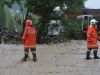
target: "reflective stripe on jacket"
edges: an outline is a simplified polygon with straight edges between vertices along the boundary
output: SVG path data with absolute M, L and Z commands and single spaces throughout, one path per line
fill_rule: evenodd
M 25 27 L 24 33 L 22 39 L 22 43 L 24 43 L 24 47 L 25 49 L 28 48 L 36 48 L 36 41 L 37 33 L 35 28 L 30 26 L 26 26 L 28 27 Z
M 95 26 L 89 26 L 88 30 L 87 31 L 87 48 L 98 48 L 98 41 L 97 43 L 99 36 L 98 38 L 97 31 L 97 27 Z

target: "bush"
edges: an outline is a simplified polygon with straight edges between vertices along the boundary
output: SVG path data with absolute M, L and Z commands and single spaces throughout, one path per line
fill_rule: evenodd
M 59 33 L 57 36 L 57 38 L 62 40 L 65 41 L 69 40 L 69 39 L 66 35 L 66 33 Z
M 100 36 L 100 30 L 98 33 L 98 36 Z

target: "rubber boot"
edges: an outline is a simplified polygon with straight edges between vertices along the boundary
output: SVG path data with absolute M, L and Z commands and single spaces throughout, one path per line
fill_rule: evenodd
M 29 54 L 25 54 L 24 59 L 23 57 L 23 61 L 27 61 L 28 55 Z
M 97 51 L 92 52 L 94 53 L 94 59 L 100 59 L 100 57 L 97 56 Z
M 33 53 L 33 61 L 37 61 L 36 53 Z
M 90 55 L 90 51 L 87 51 L 86 58 L 86 60 L 90 60 L 91 59 Z

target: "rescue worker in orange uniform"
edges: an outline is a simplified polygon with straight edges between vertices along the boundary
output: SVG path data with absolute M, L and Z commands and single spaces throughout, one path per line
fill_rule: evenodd
M 90 53 L 93 48 L 94 59 L 100 59 L 100 57 L 97 56 L 98 48 L 98 40 L 100 40 L 99 36 L 98 38 L 97 29 L 97 25 L 96 24 L 98 21 L 94 19 L 93 18 L 90 22 L 90 26 L 88 27 L 87 34 L 87 49 L 88 47 L 86 57 L 87 60 L 91 59 L 90 54 Z
M 36 61 L 37 60 L 36 53 L 36 42 L 37 32 L 35 28 L 35 27 L 32 26 L 32 21 L 30 20 L 26 20 L 26 25 L 22 38 L 22 42 L 24 45 L 24 50 L 25 54 L 24 52 L 25 58 L 24 56 L 23 61 L 27 61 L 27 60 L 29 53 L 29 48 L 31 50 L 33 57 L 33 61 Z

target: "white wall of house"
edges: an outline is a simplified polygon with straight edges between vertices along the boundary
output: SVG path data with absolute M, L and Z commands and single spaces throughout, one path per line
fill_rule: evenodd
M 52 29 L 48 28 L 48 35 L 57 35 L 61 32 L 59 31 L 64 32 L 65 32 L 65 28 L 62 24 L 61 26 L 61 21 L 59 20 L 50 20 L 51 27 L 53 24 L 58 24 L 58 25 L 57 29 L 50 30 Z

